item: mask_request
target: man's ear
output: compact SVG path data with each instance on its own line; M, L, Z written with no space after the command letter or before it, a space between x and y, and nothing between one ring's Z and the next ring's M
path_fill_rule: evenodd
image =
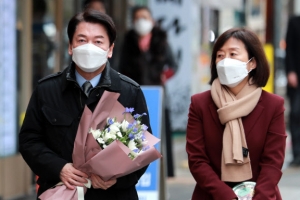
M72 50L72 46L69 42L68 51L69 55L72 55L73 54Z
M113 54L114 42L109 48L108 54L108 58L111 58Z

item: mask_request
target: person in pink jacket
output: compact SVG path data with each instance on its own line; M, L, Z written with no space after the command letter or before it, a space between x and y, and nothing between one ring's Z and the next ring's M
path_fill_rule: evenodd
M264 91L262 87L266 85L270 72L268 63L262 46L256 34L245 28L232 28L223 33L217 40L213 48L211 64L211 90L201 93L192 96L188 117L186 150L188 154L189 168L196 182L192 200L226 200L239 199L232 188L245 181L251 181L256 183L252 200L282 200L280 192L277 185L282 175L281 169L284 161L286 138L284 115L284 98Z

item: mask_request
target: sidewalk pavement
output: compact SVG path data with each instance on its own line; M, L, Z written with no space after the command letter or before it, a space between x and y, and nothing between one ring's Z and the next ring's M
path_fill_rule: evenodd
M168 200L190 200L192 195L195 184L195 182L192 176L189 171L187 161L187 157L185 149L185 142L186 142L184 133L183 135L178 135L173 138L173 151L175 170L175 178L168 178L167 183L167 194ZM281 192L282 198L284 200L300 200L300 167L294 168L288 167L288 163L292 160L291 150L291 146L290 137L288 137L287 140L286 156L283 168L283 174L281 179L279 183L279 188Z

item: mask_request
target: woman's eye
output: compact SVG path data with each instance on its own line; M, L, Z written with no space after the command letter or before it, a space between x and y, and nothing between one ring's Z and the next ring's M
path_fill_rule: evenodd
M221 58L222 56L220 53L218 56L217 54L217 58Z
M236 53L232 53L229 55L233 56L238 55Z
M84 42L86 42L82 39L79 40L80 43Z
M96 41L96 44L102 44L102 42L100 41Z

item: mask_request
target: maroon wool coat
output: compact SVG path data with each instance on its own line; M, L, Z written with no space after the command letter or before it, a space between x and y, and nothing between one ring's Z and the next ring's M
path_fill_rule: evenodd
M239 183L226 183L221 180L221 159L223 131L225 126L221 124L218 117L217 108L212 99L210 91L192 95L188 118L187 131L187 141L186 148L188 155L189 167L192 174L197 183L193 193L192 200L231 200L237 198L229 185L234 185ZM255 194L253 200L280 200L282 199L277 185L282 175L281 169L284 161L286 137L284 118L284 100L282 97L262 91L260 99L257 105L251 113L247 116L242 118L250 157L253 176L249 181L256 181Z

